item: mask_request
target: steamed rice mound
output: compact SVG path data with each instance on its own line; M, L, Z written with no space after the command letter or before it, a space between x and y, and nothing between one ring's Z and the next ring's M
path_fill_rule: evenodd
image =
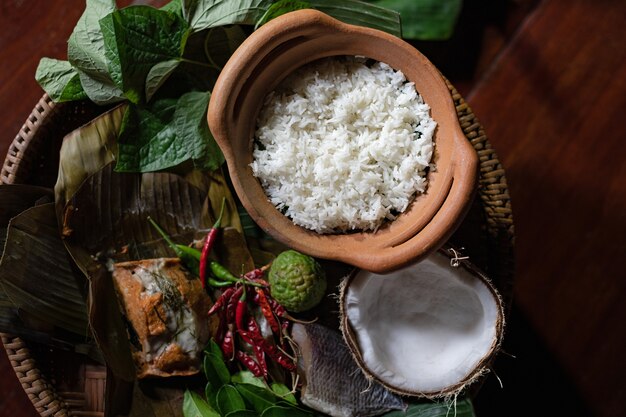
M407 81L402 73L381 62L370 63L363 58L326 58L301 68L283 81L278 88L267 96L258 118L251 168L263 187L270 201L296 224L319 233L335 233L356 230L376 230L386 219L391 220L406 209L417 193L424 193L426 186L426 174L433 152L433 134L437 123L429 115L430 108L416 91L414 84Z

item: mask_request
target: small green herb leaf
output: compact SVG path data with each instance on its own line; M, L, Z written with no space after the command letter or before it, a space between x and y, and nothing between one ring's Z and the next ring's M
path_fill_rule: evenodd
M115 0L87 0L85 10L68 40L68 60L79 74L81 84L86 94L94 103L102 105L118 102L124 99L122 91L115 86L108 72L107 62L104 53L105 48L103 36L98 21L116 9Z
M223 360L212 353L205 353L203 365L203 369L208 381L212 386L214 390L217 390L225 384L230 383L230 373Z
M245 383L243 384L234 384L237 390L246 401L248 401L257 412L262 413L266 409L276 404L278 397L272 392L266 388L262 388L255 385Z
M205 347L205 352L213 354L219 358L224 362L224 358L223 353L221 349L214 339L211 339L206 349Z
M254 28L255 30L259 27L271 20L286 13L298 10L304 9L311 8L311 4L306 1L286 0L282 0L276 2L271 5L263 15L256 23Z
M247 370L243 370L231 376L231 382L239 384L248 384L256 386L260 388L267 389L267 386L263 379L255 376L251 372Z
M217 394L217 404L219 412L223 415L226 415L234 411L246 410L245 402L235 387L231 385L225 385L220 388Z
M146 93L145 84L148 75L154 66L164 61L171 61L166 67L169 71L158 70L153 73L150 82L151 86L161 85L165 78L171 73L174 60L181 58L189 32L189 28L184 20L176 14L146 6L131 6L111 13L100 20L100 26L103 35L109 72L115 85L123 91L126 98L135 103L144 102Z
M288 402L294 405L297 405L297 400L295 396L291 390L285 385L280 383L271 383L271 390L278 396Z
M63 61L44 57L40 61L35 76L37 81L48 94L54 102L60 102L86 99L87 97L81 85L78 72L74 69L68 61Z
M212 408L217 410L218 409L217 400L217 394L219 390L219 388L215 388L210 382L206 384L205 389L205 396L208 402Z
M201 396L194 392L186 390L184 395L183 404L183 413L184 417L220 417L220 414L213 409Z

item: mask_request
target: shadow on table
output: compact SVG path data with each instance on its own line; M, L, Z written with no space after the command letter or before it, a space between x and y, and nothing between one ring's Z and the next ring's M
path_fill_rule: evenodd
M509 316L502 351L496 359L493 369L502 382L502 387L493 372L487 376L474 402L477 417L514 417L549 416L588 417L593 415L577 389L549 351L519 308L514 304Z

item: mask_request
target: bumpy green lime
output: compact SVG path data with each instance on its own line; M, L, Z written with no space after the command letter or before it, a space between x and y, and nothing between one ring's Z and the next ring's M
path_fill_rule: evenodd
M323 297L327 286L325 273L319 263L311 257L293 250L288 250L279 254L272 264L269 273L270 292L273 298L290 311L301 312L310 309L319 303Z

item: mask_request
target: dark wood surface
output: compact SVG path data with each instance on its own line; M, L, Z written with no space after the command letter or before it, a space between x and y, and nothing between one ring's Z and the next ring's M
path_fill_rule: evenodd
M493 367L504 387L492 376L488 377L476 401L478 416L617 416L626 415L623 399L626 393L622 353L626 348L626 304L621 299L626 290L622 261L626 254L626 126L623 115L626 111L626 2L603 0L486 1L482 2L467 0L457 36L448 42L418 45L461 90L483 124L506 169L513 202L517 240L517 266L515 298L504 347L508 354L501 354ZM33 78L36 66L41 56L64 58L67 39L85 4L78 0L57 0L39 1L7 0L0 2L0 159L5 156L8 146L42 93ZM0 360L0 416L37 417L1 349Z

